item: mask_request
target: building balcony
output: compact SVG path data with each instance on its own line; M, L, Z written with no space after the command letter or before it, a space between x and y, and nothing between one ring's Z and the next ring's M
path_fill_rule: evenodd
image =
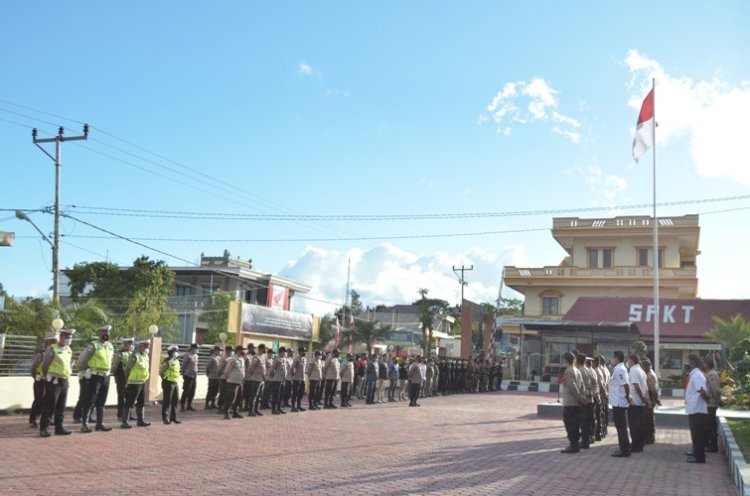
M511 285L511 281L518 282L532 280L571 279L649 279L653 278L653 269L649 267L634 267L630 266L607 268L589 268L548 266L540 268L518 268L510 266L504 268L505 283ZM676 279L696 279L698 270L694 267L684 268L659 268L659 278L663 280Z
M176 311L201 309L204 305L210 301L210 296L194 295L189 296L173 296L169 297L168 305Z
M653 218L649 216L619 216L614 218L594 219L589 219L574 217L553 218L553 230L558 229L604 229L608 228L621 229L627 228L636 229L651 228ZM699 215L684 215L686 216L668 217L658 217L659 227L667 229L678 227L684 227L699 228Z

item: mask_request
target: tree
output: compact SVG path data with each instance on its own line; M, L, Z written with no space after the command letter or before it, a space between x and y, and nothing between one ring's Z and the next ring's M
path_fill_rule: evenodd
M108 319L106 308L98 301L93 298L83 302L77 302L61 310L61 317L65 323L66 328L76 328L76 337L87 340L95 336L95 330L101 326L107 323Z
M633 350L633 353L639 357L641 361L648 358L648 348L645 342L639 340L634 342L632 346Z
M54 305L47 299L29 297L21 299L17 299L8 296L5 300L5 311L0 312L0 333L20 335L32 335L41 338L44 334L52 329L51 322L58 316L58 312Z
M431 356L432 337L434 322L450 314L450 305L446 300L426 298L429 290L425 288L420 288L417 293L421 295L421 299L412 304L420 306L420 322L422 329L422 339L425 356Z
M372 344L379 340L384 340L392 330L390 325L382 326L379 321L357 321L357 323L354 334L355 341L366 343L368 356L371 354Z
M494 307L496 310L496 315L522 315L524 311L524 303L522 300L513 298L504 298L500 297L496 302L496 306Z
M210 344L220 342L219 335L222 332L226 332L228 326L229 308L230 302L235 301L236 297L234 293L224 292L219 291L211 294L210 300L203 307L200 319L209 325L206 332L203 336L203 344Z
M320 319L319 340L316 345L318 349L322 350L327 346L334 340L335 336L335 317L329 315L325 315Z
M750 337L750 325L741 314L737 314L728 321L725 321L718 317L713 317L714 325L712 330L703 335L716 342L722 343L726 349L731 350L736 344L742 340Z
M71 269L65 269L64 273L70 280L71 297L79 303L93 298L106 303L111 312L114 336L127 336L145 337L149 326L154 323L159 327L164 337L169 338L175 330L177 318L169 306L169 299L173 291L174 274L164 261L151 260L144 255L135 260L132 267L125 269L109 262L98 262L77 264Z

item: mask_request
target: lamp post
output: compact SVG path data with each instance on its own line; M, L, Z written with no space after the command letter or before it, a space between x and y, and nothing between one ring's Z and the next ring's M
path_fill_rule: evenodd
M159 330L159 326L152 324L148 328L148 333L150 337L150 354L149 377L147 385L146 397L146 401L151 403L155 402L159 392L159 365L161 357L161 337L156 336Z
M58 255L57 244L52 242L31 219L24 211L16 210L14 215L17 219L29 222L50 246L51 246L53 255L53 261L57 260ZM59 263L53 263L52 273L53 271L53 302L59 303Z
M58 317L52 321L52 328L57 332L64 327L64 321Z
M223 351L225 347L225 343L227 338L227 334L226 332L222 332L219 334L219 338L222 344L222 351Z

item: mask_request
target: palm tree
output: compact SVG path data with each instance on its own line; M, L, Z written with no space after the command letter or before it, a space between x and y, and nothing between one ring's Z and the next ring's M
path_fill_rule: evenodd
M712 330L703 335L716 342L722 343L728 350L732 348L743 339L750 337L750 325L740 313L732 317L730 321L725 321L718 317L713 317L714 322L714 326Z
M391 331L391 325L381 326L379 321L357 321L354 333L355 342L364 342L367 347L368 356L371 352L372 344L378 340L384 340Z
M94 335L96 329L108 322L108 314L105 306L95 299L88 299L81 302L77 302L61 310L61 317L64 321L67 328L76 328L78 337L88 338Z

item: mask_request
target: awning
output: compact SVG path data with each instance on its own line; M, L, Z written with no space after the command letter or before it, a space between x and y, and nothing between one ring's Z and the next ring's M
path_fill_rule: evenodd
M603 332L616 332L629 333L641 335L637 325L631 322L615 322L599 321L601 322L546 320L515 318L508 319L500 319L498 323L501 327L505 324L522 326L526 329L540 331L568 331Z

